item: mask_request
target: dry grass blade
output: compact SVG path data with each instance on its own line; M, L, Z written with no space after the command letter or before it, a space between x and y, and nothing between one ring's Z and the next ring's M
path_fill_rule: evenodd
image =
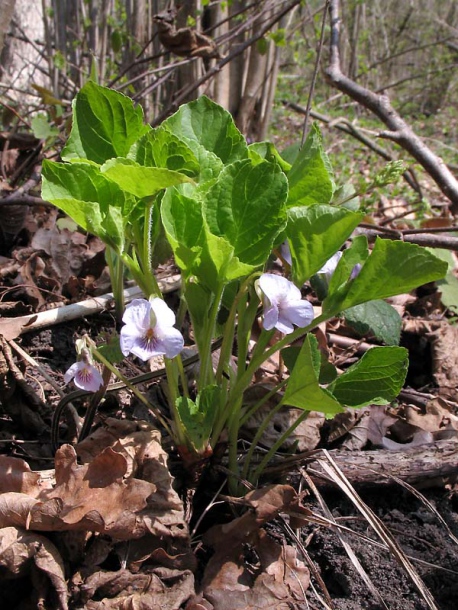
M307 475L305 471L302 471L302 475L313 492L319 503L326 517L332 525L336 526L334 530L352 563L371 593L378 601L382 607L388 610L388 608L382 596L371 580L369 576L361 564L342 530L338 526L330 510L319 491L314 484L311 478Z
M418 499L431 511L446 530L452 541L458 544L458 539L453 533L444 519L433 505L423 494L408 483L397 477L393 475L389 475L389 479L390 478L411 493Z
M317 599L323 606L327 610L334 610L335 608L329 593L320 573L305 547L294 531L284 518L281 518L283 528L287 533L295 542L309 568L311 573L317 582L323 593L325 599L323 600L310 580L310 584Z
M423 598L428 606L432 610L439 610L430 592L426 587L406 555L380 519L374 513L362 500L327 451L323 450L325 456L327 461L319 460L319 464L328 475L347 496L366 519L380 539L386 544L393 555L407 573L420 594Z

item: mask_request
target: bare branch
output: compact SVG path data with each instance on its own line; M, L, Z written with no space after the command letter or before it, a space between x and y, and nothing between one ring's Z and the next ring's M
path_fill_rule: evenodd
M326 72L328 79L332 85L372 112L388 127L388 131L383 133L383 137L388 138L395 141L417 161L427 172L436 183L440 189L451 201L451 209L454 213L458 212L458 181L441 158L431 151L425 144L412 130L391 105L387 95L379 95L363 87L342 73L340 63L339 43L340 23L338 0L331 0L330 8L331 28L330 62Z

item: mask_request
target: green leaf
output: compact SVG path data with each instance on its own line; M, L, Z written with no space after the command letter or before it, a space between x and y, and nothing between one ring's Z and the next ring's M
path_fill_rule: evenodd
M362 219L363 215L342 208L325 205L316 205L305 207L288 208L288 221L286 231L293 261L293 273L295 284L301 285L322 267L327 260L342 246Z
M199 453L204 452L207 448L215 420L217 414L221 396L221 387L214 385L205 387L197 396L196 402L186 397L179 397L176 402L177 411L184 429L187 439L190 443L192 449Z
M276 237L285 228L286 214L284 205L287 195L287 182L285 176L276 165L266 162L255 164L250 160L244 160L225 167L216 182L209 190L204 202L203 212L209 228L214 235L224 237L234 249L234 254L243 263L254 265L264 264L269 255Z
M442 304L453 312L458 314L458 280L453 272L455 265L452 253L448 250L437 248L428 248L428 251L447 263L448 267L448 270L444 278L437 282L437 287L441 294L441 300Z
M46 139L50 137L55 137L59 135L58 129L50 123L49 119L44 114L40 114L35 116L31 120L31 125L34 136L38 139Z
M331 293L339 288L349 280L351 273L357 264L363 265L369 255L367 239L365 235L360 235L353 238L350 248L345 249L339 262L333 274L329 283L328 292Z
M105 343L97 348L104 358L105 358L112 364L116 364L120 363L124 361L125 357L121 351L119 337L117 334L112 336L107 336L103 337Z
M371 404L386 404L394 400L401 390L407 373L408 363L408 352L405 348L397 347L374 347L367 351L360 360L334 381L329 388L338 401L350 407L361 407Z
M348 309L343 312L346 321L360 336L371 334L377 339L388 345L399 345L402 322L401 317L394 307L382 300L376 300L364 303Z
M333 315L356 305L373 300L382 299L399 294L406 293L423 284L443 278L447 269L447 263L439 259L423 248L414 244L377 238L374 248L357 277L336 290L332 291L330 286L329 294L323 303L323 312L328 315Z
M331 201L334 193L335 187L331 165L322 145L322 137L318 126L314 123L304 144L293 164L288 174L289 188L288 207L297 206L307 206L317 204L326 204Z
M234 254L234 248L224 237L213 235L209 230L202 216L202 203L196 199L187 196L175 189L170 189L164 196L161 208L163 225L168 239L174 253L176 262L182 271L185 279L193 275L195 279L215 293L219 291L220 286L233 280L248 275L252 272L253 266L242 263Z
M273 162L277 162L282 170L286 173L291 169L291 164L286 161L281 157L279 153L275 147L271 142L264 141L262 142L257 142L249 145L248 150L250 158L255 159L255 154L259 160L259 158L268 161Z
M98 85L93 82L89 81L80 90L73 102L73 122L71 134L62 153L62 159L67 160L78 158L86 158L100 164L111 158L127 156L129 150L134 142L147 131L148 127L143 124L143 113L140 106L134 107L132 100L123 94Z
M234 253L234 247L223 237L213 235L205 225L204 228L202 249L200 258L193 267L193 272L200 282L207 286L215 293L219 292L219 287L237 279L248 276L254 271L255 266L242 262Z
M185 277L189 277L192 272L195 260L200 254L204 240L203 227L202 204L196 199L187 196L175 189L169 189L165 194L162 200L161 211L162 222L168 239L174 253L176 263L182 271Z
M197 176L200 170L200 166L195 154L187 144L162 126L148 132L133 145L129 153L128 158L133 160L143 166L164 168L183 173L191 177Z
M175 186L184 182L192 182L192 179L181 173L163 168L153 167L144 167L132 160L124 158L118 158L109 160L101 166L100 171L118 185L125 191L134 195L139 198L143 198L153 196L161 190L171 186Z
M438 289L441 294L441 300L442 304L453 312L458 314L458 280L455 276L452 271L448 271L444 278L437 282Z
M74 163L68 164L56 163L44 160L42 171L42 197L63 211L85 230L94 234L113 247L118 251L122 251L124 242L124 219L128 219L128 212L132 205L132 198L120 189L118 185L105 176L101 174L98 168L88 163Z
M203 146L205 150L215 154L225 165L238 160L247 158L247 147L244 137L236 127L232 118L231 114L205 96L201 96L198 100L182 105L176 113L164 121L162 126L186 142L199 157L199 148Z
M320 384L329 384L337 377L337 369L326 359L321 359L321 364L317 359L313 364L315 372L318 376L318 380ZM292 371L295 365L301 349L300 346L290 346L281 350L281 355L286 366L289 371Z
M320 367L321 357L316 338L310 332L306 337L289 379L282 401L282 404L288 405L309 411L318 411L330 415L343 411L343 409L337 400L328 392L319 385L318 378Z

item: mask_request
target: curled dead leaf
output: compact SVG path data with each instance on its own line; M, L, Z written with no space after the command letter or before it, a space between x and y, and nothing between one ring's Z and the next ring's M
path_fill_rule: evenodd
M34 532L29 532L22 528L8 527L0 529L0 566L6 570L0 578L2 582L2 594L8 585L4 578L12 578L33 571L38 571L47 576L47 580L32 578L35 583L39 582L42 590L36 591L31 587L28 591L24 591L27 599L37 607L39 599L33 599L38 596L52 600L52 596L48 590L50 582L57 597L57 607L61 610L67 610L68 606L67 599L67 589L63 563L59 553L54 545L46 538Z

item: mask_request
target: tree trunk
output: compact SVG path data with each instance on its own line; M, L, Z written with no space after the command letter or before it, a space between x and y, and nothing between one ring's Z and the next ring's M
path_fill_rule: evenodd
M3 49L4 43L4 38L7 33L13 16L15 5L15 0L0 0L0 53ZM1 64L0 69L1 71Z

